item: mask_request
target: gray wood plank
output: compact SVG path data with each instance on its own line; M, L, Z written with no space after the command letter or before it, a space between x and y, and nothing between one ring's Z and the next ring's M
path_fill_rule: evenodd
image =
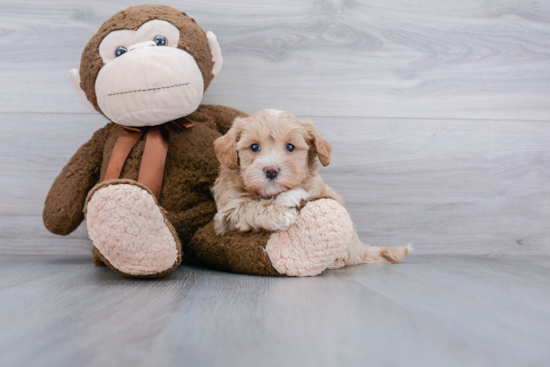
M91 138L93 132L105 125L106 119L100 115L77 114L28 114L0 114L1 125L0 144L0 169L1 173L0 178L0 253L56 253L89 254L92 247L83 225L70 235L66 237L55 236L47 231L42 222L42 213L44 201L51 185L63 167L81 145Z
M484 1L443 1L413 2L397 0L355 1L332 0L328 1L259 0L252 2L241 0L226 2L213 1L167 0L162 2L186 11L206 29L217 32L225 58L225 66L204 98L207 103L219 103L245 110L275 107L310 116L343 116L547 120L550 112L550 2L496 0ZM73 90L68 77L68 70L78 66L84 46L103 21L117 11L144 2L132 0L96 0L84 2L65 0L3 0L0 18L3 31L0 36L0 112L88 112Z
M421 252L436 253L454 252L468 254L546 252L550 251L550 186L550 146L548 142L550 124L536 122L440 120L364 119L359 118L315 118L314 120L334 147L334 164L321 171L327 183L343 195L363 240L376 245L401 245L410 243Z
M19 256L17 257L4 255L0 256L0 279L3 279L0 283L0 290L17 287L29 282L47 277L55 274L64 272L75 267L89 266L90 262L90 257L88 253L88 256L55 257L49 256Z
M452 253L475 254L508 253L550 253L550 186L550 146L548 142L550 124L542 122L337 118L313 118L319 129L333 145L334 154L332 164L320 170L325 181L343 195L363 240L374 245L401 245L411 243L421 253ZM3 132L0 137L0 253L23 254L89 254L91 246L83 226L66 238L48 234L42 223L41 214L45 197L52 182L73 153L106 121L100 116L73 114L0 114Z
M380 365L403 366L545 366L550 360L549 344L550 310L547 306L550 301L548 256L474 257L476 256L412 256L399 265L366 265L326 272L320 277L301 279L285 279L228 274L190 267L180 267L172 276L158 280L139 280L124 278L105 268L82 262L81 258L53 256L10 256L3 259L36 278L11 288L13 278L0 277L0 364L13 366L124 365L148 366L183 363L187 366L274 366L289 365L312 366L344 365L349 366ZM59 272L43 274L46 267L59 267Z

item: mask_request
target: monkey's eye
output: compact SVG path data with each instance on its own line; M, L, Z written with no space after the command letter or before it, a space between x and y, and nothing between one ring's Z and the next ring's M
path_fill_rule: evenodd
M259 152L260 150L260 146L257 144L252 144L250 148L252 152Z
M116 57L118 57L127 52L127 49L125 47L121 46L117 48L115 52Z
M153 41L155 42L157 46L166 46L167 42L165 36L161 35L156 35Z
M286 150L289 152L293 152L295 150L295 146L291 144L287 144L286 146Z

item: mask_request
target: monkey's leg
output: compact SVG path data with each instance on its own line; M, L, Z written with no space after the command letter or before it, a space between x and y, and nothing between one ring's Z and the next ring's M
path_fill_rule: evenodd
M198 231L190 244L192 251L206 264L223 270L241 273L264 275L295 276L313 276L321 273L345 251L353 235L353 225L350 217L346 210L334 200L323 198L316 198L307 202L301 209L297 222L285 231L270 233L266 231L260 232L241 232L235 231L227 233L222 236L216 236L212 222Z
M86 221L88 232L94 246L94 263L98 264L103 263L119 273L137 277L159 277L172 272L181 262L182 254L180 241L173 227L166 218L162 208L158 206L154 196L146 187L132 180L110 180L97 185L89 192L85 209Z
M92 250L93 257L93 261L96 266L106 266L106 264L102 259L103 257L97 248L94 246Z

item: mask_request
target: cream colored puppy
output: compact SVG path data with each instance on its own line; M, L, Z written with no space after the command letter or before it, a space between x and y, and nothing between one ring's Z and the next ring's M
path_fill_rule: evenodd
M341 196L325 184L318 174L319 162L325 167L330 163L331 145L323 139L311 121L299 119L290 113L278 110L266 109L257 112L246 118L237 118L228 133L214 142L217 157L221 164L220 175L216 181L213 190L218 211L214 219L216 232L220 235L231 230L246 231L264 229L271 231L282 231L294 224L299 214L297 207L304 200L317 195L332 198L344 206ZM408 247L398 247L392 248L372 247L362 243L355 230L352 242L348 244L347 249L330 267L335 268L363 263L391 263L400 261L408 252Z

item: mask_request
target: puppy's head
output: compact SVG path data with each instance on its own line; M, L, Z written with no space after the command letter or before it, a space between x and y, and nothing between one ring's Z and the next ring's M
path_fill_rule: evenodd
M330 162L331 148L329 143L323 139L312 123L307 120L300 120L290 113L277 110L261 110L246 118L237 118L232 127L226 134L215 141L216 154L222 166L232 170L239 169L246 189L266 197L273 196L285 191L299 186L314 172L318 169L317 158L326 167Z

